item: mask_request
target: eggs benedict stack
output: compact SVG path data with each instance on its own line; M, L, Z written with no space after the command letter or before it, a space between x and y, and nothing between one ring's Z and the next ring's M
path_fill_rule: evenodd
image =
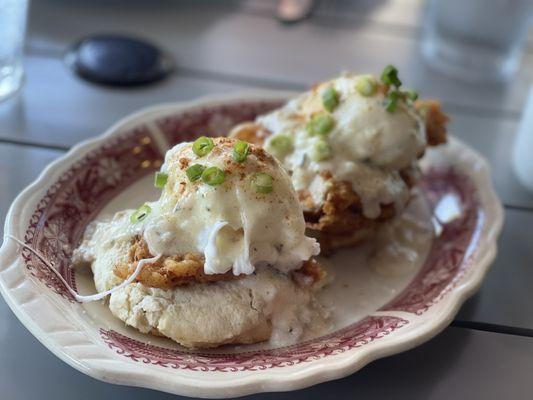
M279 344L288 344L300 339L311 320L319 318L313 294L320 287L325 274L313 257L319 254L320 248L316 240L305 236L305 224L301 207L289 176L276 160L263 149L236 139L199 137L194 143L181 143L167 152L164 165L156 175L155 184L163 190L159 200L144 204L137 209L119 212L110 219L93 223L88 229L74 258L78 264L91 264L97 291L104 292L118 285L137 271L136 281L110 294L109 306L112 313L127 324L143 332L165 336L187 347L213 347L230 343L254 343L270 339Z
M420 102L415 92L403 89L396 68L388 66L379 78L369 75L357 75L346 73L337 78L320 84L288 102L282 107L251 122L242 124L233 129L230 136L261 145L281 162L290 175L302 205L307 225L312 235L318 238L324 251L355 244L372 233L379 224L402 212L410 198L410 189L417 181L419 174L418 161L428 145L435 145L445 142L447 117L442 113L437 102Z

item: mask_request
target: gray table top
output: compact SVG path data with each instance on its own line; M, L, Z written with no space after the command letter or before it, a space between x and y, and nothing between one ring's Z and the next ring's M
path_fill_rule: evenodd
M293 26L284 26L273 18L273 1L206 1L201 4L191 1L92 1L42 0L33 2L30 13L25 65L28 81L17 96L0 104L0 215L5 216L9 205L20 190L34 179L49 162L63 154L73 144L100 133L120 118L145 106L163 102L189 100L206 94L248 90L256 88L299 89L344 69L360 71L379 71L386 63L395 62L405 81L426 95L441 98L452 118L451 131L486 156L491 164L494 185L505 206L506 222L499 243L499 254L480 291L465 304L451 326L436 338L414 350L375 362L349 377L292 393L250 396L257 399L280 398L312 398L333 395L339 397L434 399L523 397L533 389L529 376L533 366L533 307L530 284L533 280L533 247L529 245L528 227L533 223L533 194L523 189L512 175L509 163L511 146L525 98L533 77L533 55L529 44L516 79L506 85L475 85L456 81L427 68L418 54L422 0L375 0L322 2L312 19ZM30 399L94 398L163 399L176 397L149 390L121 387L99 382L72 369L49 352L20 324L4 302L0 301L0 397L11 400ZM130 90L116 90L88 84L74 77L61 62L65 50L76 39L95 32L113 32L140 33L167 49L175 58L178 68L170 78L153 86Z

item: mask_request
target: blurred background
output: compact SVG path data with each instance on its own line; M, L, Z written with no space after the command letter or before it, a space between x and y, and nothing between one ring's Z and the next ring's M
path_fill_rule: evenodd
M530 265L533 258L528 228L533 222L533 115L533 37L530 28L533 0L289 0L202 0L0 0L0 214L3 218L14 196L38 175L45 166L79 141L98 135L121 118L144 107L165 102L186 101L206 95L259 89L304 90L314 83L335 76L342 70L379 74L386 64L395 64L404 83L420 92L421 97L439 99L452 119L450 131L484 155L491 163L494 185L505 206L507 222L501 241L501 252L481 292L462 309L458 319L468 324L481 323L515 327L533 336L533 310L530 285L533 275ZM526 388L525 373L532 370L533 346L517 339L493 339L488 333L449 331L419 350L383 361L335 384L321 385L317 392L327 396L328 387L345 391L357 383L359 392L374 396L406 389L424 399L431 392L437 398L457 397L458 388L478 394L484 391L488 399L500 389L485 382L503 382L499 388ZM4 303L0 301L0 388L8 399L36 398L35 387L43 391L43 399L77 394L77 385L93 385L87 394L125 395L121 389L95 382L66 366L41 346L20 325ZM426 380L413 386L393 377L389 388L380 387L379 377L388 371L402 371L405 364ZM426 353L442 359L447 373L430 369L424 362ZM449 360L446 349L459 342L464 349L460 359ZM127 398L146 398L157 395L148 391L130 391ZM32 386L21 387L22 376L33 376ZM464 376L476 377L474 386L464 385ZM58 382L67 375L70 383L52 386L51 381ZM474 372L484 367L482 375Z
M258 88L292 90L302 90L317 82L347 70L363 73L378 73L389 63L396 65L404 82L425 97L439 98L452 118L451 131L492 159L509 160L513 139L528 96L533 73L533 36L528 32L532 2L528 0L343 0L238 0L199 1L159 0L39 0L28 4L27 0L0 0L0 97L7 99L0 103L0 139L20 143L33 143L53 148L66 149L81 140L98 134L122 117L143 107L163 102L188 100L212 93L224 93ZM153 51L110 41L108 36L117 34L146 41L155 47ZM494 173L507 176L510 172L506 163ZM496 184L514 186L514 180L496 180ZM27 27L24 18L29 5ZM487 140L477 140L481 133ZM533 188L533 177L527 183Z

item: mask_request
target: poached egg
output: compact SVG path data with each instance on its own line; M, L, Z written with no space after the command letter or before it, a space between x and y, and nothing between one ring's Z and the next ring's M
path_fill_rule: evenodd
M212 139L213 149L203 156L195 154L192 143L180 143L167 152L161 172L168 176L159 201L146 204L151 211L140 221L136 222L129 230L142 235L153 255L172 255L199 252L205 255L204 273L209 274L220 274L232 271L236 275L253 273L257 266L270 266L284 273L300 268L303 262L318 254L320 250L317 240L305 236L305 224L301 208L289 176L279 162L263 150L250 145L244 160L240 162L236 161L233 154L236 140L225 138ZM224 173L224 181L215 185L208 184L201 176L192 181L187 171L194 166L199 170L215 167ZM270 177L267 181L270 185L267 191L255 182L258 174Z

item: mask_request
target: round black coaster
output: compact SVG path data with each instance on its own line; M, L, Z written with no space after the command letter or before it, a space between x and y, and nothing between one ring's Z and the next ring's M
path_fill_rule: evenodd
M123 87L144 85L164 79L173 69L173 61L159 49L150 43L136 38L118 35L95 35L83 39L72 46L65 58L66 64L77 74L84 79L93 82L106 85Z

